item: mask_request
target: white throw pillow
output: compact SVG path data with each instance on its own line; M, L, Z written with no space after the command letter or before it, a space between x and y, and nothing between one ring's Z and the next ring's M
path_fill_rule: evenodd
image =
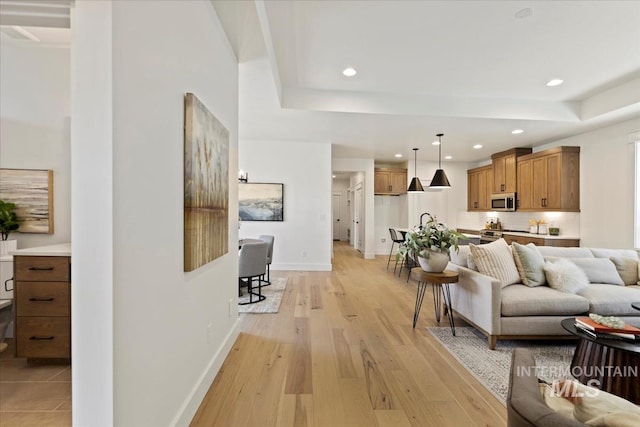
M577 389L577 393L580 397L574 405L574 416L579 421L591 425L603 425L596 422L608 414L626 414L628 419L634 419L637 421L640 417L640 408L631 402L620 397L582 384L576 381L573 381Z
M479 245L469 244L473 259L477 267L479 272L483 274L494 278L500 281L503 287L511 284L520 283L521 280L510 248L503 238L487 244Z
M576 265L567 259L560 259L554 262L547 262L544 267L546 279L550 287L557 290L568 293L575 293L588 286L589 280L584 272Z
M572 262L584 271L590 283L608 284L624 286L624 283L619 275L615 265L609 258L573 258L569 260Z

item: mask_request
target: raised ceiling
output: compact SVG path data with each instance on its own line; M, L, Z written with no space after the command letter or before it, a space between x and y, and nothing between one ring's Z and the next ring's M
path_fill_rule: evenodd
M437 148L431 145L437 133L443 132L443 155L450 154L456 161L478 161L488 158L491 153L517 146L536 146L628 119L640 119L640 1L551 1L273 1L235 2L212 1L240 61L240 138L332 142L334 157L371 157L383 161L397 161L396 152L410 159L412 147L420 147L420 159L437 159ZM345 77L341 71L348 66L357 69L356 77ZM552 78L564 79L564 84L553 88L545 85ZM478 143L485 147L479 151L471 147ZM515 129L525 130L518 136L510 132Z

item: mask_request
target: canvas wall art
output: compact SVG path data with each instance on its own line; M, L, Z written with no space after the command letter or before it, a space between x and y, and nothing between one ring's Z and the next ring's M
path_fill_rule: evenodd
M191 92L185 95L184 192L184 271L191 271L227 253L228 249L229 152L229 132L215 116Z
M283 184L279 183L243 183L239 185L239 216L242 221L284 221L283 208Z
M6 202L13 202L16 206L16 213L20 222L19 233L34 233L53 234L54 230L53 211L53 170L12 169L0 169L0 198Z

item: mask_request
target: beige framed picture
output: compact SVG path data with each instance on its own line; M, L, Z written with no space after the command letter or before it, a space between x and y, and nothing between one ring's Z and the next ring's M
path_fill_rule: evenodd
M13 202L16 206L16 214L20 222L19 233L33 233L54 234L53 209L53 170L19 169L8 169L2 168L0 172L0 199L6 202Z

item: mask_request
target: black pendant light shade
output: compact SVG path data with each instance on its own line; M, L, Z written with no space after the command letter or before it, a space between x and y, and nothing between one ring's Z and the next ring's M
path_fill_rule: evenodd
M437 134L436 136L438 137L440 142L439 147L439 166L435 173L433 178L429 186L431 188L450 188L451 186L447 177L444 171L441 167L441 137L445 134Z
M414 148L414 168L415 166L414 173L414 177L413 177L407 190L407 192L417 192L424 191L424 189L418 177L417 176L417 154L418 148Z

